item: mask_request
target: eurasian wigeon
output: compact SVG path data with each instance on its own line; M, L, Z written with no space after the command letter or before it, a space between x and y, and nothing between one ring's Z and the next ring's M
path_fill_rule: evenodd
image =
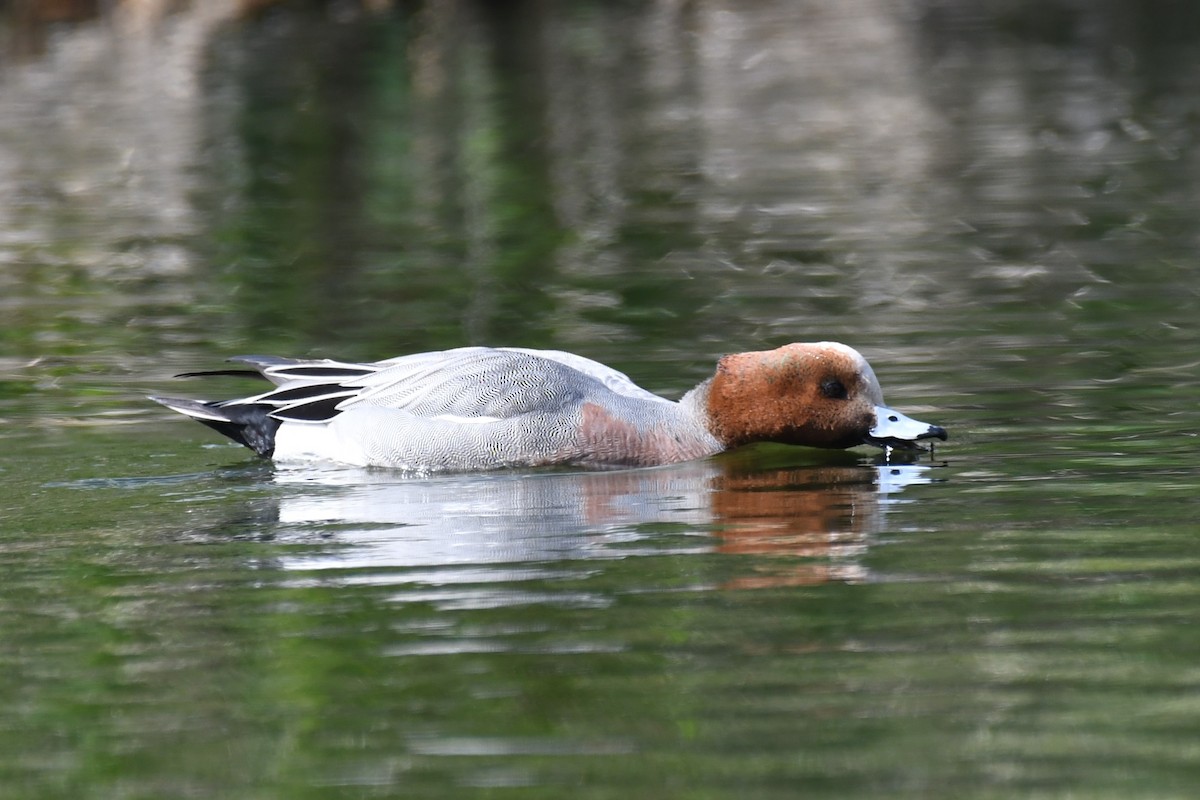
M256 356L231 358L254 369L184 374L257 374L277 387L252 397L215 402L163 397L150 398L199 421L262 455L279 461L316 460L424 471L461 471L554 465L609 466L651 466L701 458L760 440L832 449L868 444L884 447L914 447L919 440L948 438L944 428L913 420L883 405L883 394L871 367L858 351L837 342L793 343L773 350L727 355L719 360L715 374L674 402L638 387L624 374L590 359L561 351L475 347L417 354L366 364Z

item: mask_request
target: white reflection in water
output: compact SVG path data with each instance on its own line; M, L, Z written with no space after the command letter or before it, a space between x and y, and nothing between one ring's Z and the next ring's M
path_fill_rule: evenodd
M528 590L513 591L511 583L560 578L564 562L622 558L631 556L721 553L774 557L766 567L760 558L732 585L745 587L867 578L859 562L871 536L879 531L887 508L906 487L931 482L929 465L819 466L747 470L720 459L658 468L603 472L545 472L417 477L383 471L328 467L279 467L274 479L287 490L279 500L278 519L282 527L303 531L317 526L338 545L286 557L284 567L305 571L338 570L348 583L417 583L447 596L422 598L436 604L462 602L456 585L504 582L510 585L487 590L486 606L539 602ZM582 594L572 602L585 605L604 601Z

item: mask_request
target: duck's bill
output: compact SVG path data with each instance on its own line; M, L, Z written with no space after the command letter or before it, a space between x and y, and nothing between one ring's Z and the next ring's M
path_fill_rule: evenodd
M880 447L913 449L920 446L918 442L928 439L947 440L948 434L944 428L915 420L887 407L875 406L876 424L867 434L866 443Z

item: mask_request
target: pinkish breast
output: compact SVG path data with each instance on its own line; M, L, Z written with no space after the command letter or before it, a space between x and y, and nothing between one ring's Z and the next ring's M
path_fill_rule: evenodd
M597 404L589 402L582 405L580 436L584 463L636 466L648 466L673 463L701 457L715 452L712 443L704 441L693 432L678 429L667 420L650 420L639 423L615 416L607 409Z

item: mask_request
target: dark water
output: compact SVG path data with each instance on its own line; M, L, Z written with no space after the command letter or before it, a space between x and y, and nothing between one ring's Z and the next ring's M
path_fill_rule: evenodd
M0 84L0 796L55 797L1192 797L1200 780L1200 570L1197 441L1200 27L1189 7L775 3L415 4L368 14L352 3L284 8L240 19L215 2L159 18L134 3L105 18L27 28L9 13ZM169 377L245 351L371 359L469 343L552 346L599 359L673 398L707 375L719 354L819 339L845 340L870 357L892 405L952 431L934 458L884 466L873 452L759 448L677 467L604 473L540 472L412 478L377 470L274 468L142 399L147 392L245 392L235 380L193 388Z

